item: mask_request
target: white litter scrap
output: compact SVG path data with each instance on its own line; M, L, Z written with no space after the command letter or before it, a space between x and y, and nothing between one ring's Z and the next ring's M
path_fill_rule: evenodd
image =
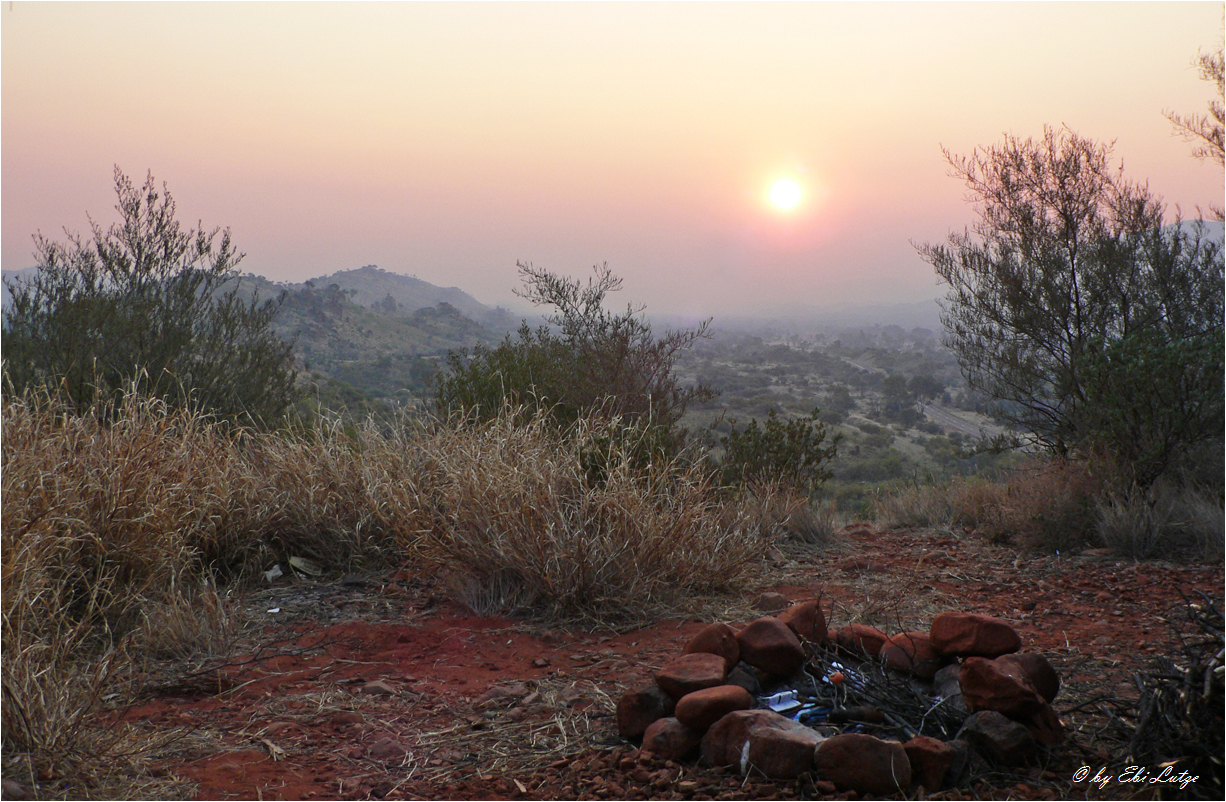
M795 690L790 690L777 693L768 697L764 697L760 700L770 709L775 712L783 714L803 706L802 702L798 700L798 692Z
M293 556L288 561L290 566L302 573L315 577L322 575L323 569L316 563L303 557Z
M270 570L263 572L267 582L271 582L284 575L283 572L279 564L275 564Z

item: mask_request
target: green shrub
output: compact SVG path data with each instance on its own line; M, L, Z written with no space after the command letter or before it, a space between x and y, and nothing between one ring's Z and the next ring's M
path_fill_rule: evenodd
M90 241L73 234L65 245L36 237L38 272L33 278L10 282L12 305L4 314L3 352L10 389L18 391L44 384L81 411L125 394L132 388L177 407L190 407L232 419L264 425L278 424L295 400L292 346L279 340L269 327L279 305L271 301L261 303L239 291L236 267L242 257L231 247L229 231L184 230L175 218L176 208L168 190L159 194L151 174L139 191L117 167L115 180L122 222L105 231L95 223Z
M836 456L839 436L835 435L827 445L827 430L816 407L810 415L785 421L772 410L761 427L755 418L742 430L735 429L719 440L725 451L721 463L722 480L725 485L744 485L750 483L781 482L807 494L815 493L831 476L829 464Z
M522 263L518 267L526 289L518 294L536 304L557 310L547 318L554 328L541 327L533 331L525 322L516 334L495 348L476 347L471 354L454 351L447 356L447 372L437 380L436 406L444 415L459 411L471 420L493 420L508 404L530 420L543 410L555 423L566 426L592 414L634 426L645 425L661 430L655 437L666 444L669 454L678 451L685 435L677 425L688 404L715 395L705 386L682 387L673 370L681 353L707 334L707 322L693 330L670 331L658 338L634 306L617 315L603 309L607 293L620 289L621 281L605 266L596 267L586 287L577 282Z

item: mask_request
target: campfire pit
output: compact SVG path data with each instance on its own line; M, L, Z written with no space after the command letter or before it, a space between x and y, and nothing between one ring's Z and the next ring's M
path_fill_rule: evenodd
M973 760L1001 766L1021 766L1063 739L1063 728L1050 704L1059 689L1059 677L1042 655L1020 652L1020 637L1004 620L955 611L937 616L928 632L906 632L893 636L859 623L828 631L819 599L795 604L777 615L757 619L738 631L723 622L709 625L688 641L682 655L664 665L649 686L623 695L617 710L619 732L629 740L642 739L642 751L667 760L686 761L701 756L703 763L787 780L807 773L842 790L877 795L907 792L914 782L930 793L963 781Z

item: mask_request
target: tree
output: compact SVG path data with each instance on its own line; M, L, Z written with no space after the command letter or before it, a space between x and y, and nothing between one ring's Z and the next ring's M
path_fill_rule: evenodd
M1100 446L1135 465L1138 485L1149 485L1181 450L1194 443L1222 436L1223 263L1221 246L1203 235L1202 226L1167 225L1163 204L1109 165L1110 149L1068 131L1047 128L1041 141L1007 137L1002 145L979 149L964 159L945 152L955 176L965 181L980 218L971 231L951 234L946 245L922 244L917 250L951 289L942 308L947 344L955 353L970 386L998 400L998 415L1032 433L1037 442L1060 456ZM1133 438L1149 443L1140 455Z
M1226 77L1224 71L1226 60L1223 49L1219 49L1216 53L1201 53L1193 63L1197 66L1202 79L1214 83L1217 97L1209 102L1209 114L1183 116L1171 111L1165 112L1165 116L1171 121L1180 135L1187 141L1197 143L1192 155L1202 160L1208 158L1217 162L1219 166L1226 165L1226 134L1223 129L1226 122ZM1210 206L1217 220L1226 220L1226 213L1223 208Z
M673 371L680 354L697 340L707 336L708 320L693 330L668 331L658 339L641 315L643 307L628 306L625 312L616 315L603 308L608 293L621 289L621 281L606 265L596 266L587 284L521 263L516 264L525 289L516 292L535 305L555 309L547 318L555 329L543 326L535 330L523 322L515 339L510 336L494 350L477 346L471 354L456 351L448 355L448 373L439 380L435 401L441 410L462 409L481 418L496 414L505 401L528 406L530 410L545 409L560 424L570 424L583 415L598 414L620 418L630 425L642 423L660 431L673 433L689 402L715 395L703 385L682 387Z
M236 266L243 257L231 244L229 230L184 229L176 218L176 203L164 185L160 193L151 174L139 190L117 166L114 175L121 222L105 230L91 219L92 236L87 240L66 230L67 243L52 242L39 233L35 237L38 272L34 277L9 283L13 303L4 316L3 354L9 384L17 391L42 383L80 409L134 386L139 392L165 399L174 406L190 406L230 419L269 425L281 419L295 399L292 345L279 340L269 328L279 304L260 301L240 291Z

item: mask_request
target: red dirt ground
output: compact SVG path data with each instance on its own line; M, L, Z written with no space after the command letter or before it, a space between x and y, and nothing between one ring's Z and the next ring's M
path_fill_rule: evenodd
M402 572L322 584L292 583L262 591L250 600L252 615L266 625L230 666L166 684L123 717L153 734L176 733L157 773L194 782L198 799L606 799L821 798L823 786L809 780L774 782L685 765L639 761L636 748L618 738L612 711L621 692L641 686L708 620L669 620L623 632L550 630L537 623L477 616L430 593L429 585ZM860 524L845 529L833 549L792 549L764 566L758 587L732 611L743 621L756 616L749 605L760 591L775 589L794 601L821 595L832 627L861 619L891 631L924 628L936 613L954 608L1008 619L1021 634L1024 650L1047 654L1065 683L1055 705L1072 737L1043 768L1018 775L992 775L937 798L1060 798L1097 793L1070 780L1079 765L1111 765L1110 744L1097 740L1093 705L1074 709L1096 695L1136 698L1130 678L1154 656L1175 649L1182 591L1201 590L1221 599L1223 567L1121 562L1094 551L1066 557L1035 555L988 542L976 533L882 532ZM488 687L519 681L525 686L518 697L478 703Z

